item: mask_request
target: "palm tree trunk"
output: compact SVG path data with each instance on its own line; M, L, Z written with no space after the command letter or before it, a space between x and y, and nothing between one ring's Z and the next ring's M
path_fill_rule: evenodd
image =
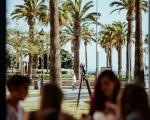
M49 70L49 56L47 52L47 74Z
M28 77L31 77L32 71L31 73L32 67L32 56L29 52L29 56L28 69Z
M13 68L13 57L11 55L10 58L11 65L12 75L14 73Z
M79 80L79 76L80 64L80 51L79 53L80 49L80 24L77 22L75 22L74 25L74 41L73 39L74 45L74 72L76 76L77 80Z
M34 40L34 29L35 21L35 17L34 16L30 16L28 23L29 27L29 32L30 42L33 42ZM29 59L28 70L28 76L31 77L33 76L31 76L32 74L31 73L33 68L32 64L33 65L32 61L33 63L33 57L30 53L29 55Z
M110 67L112 70L112 45L110 48L110 54L109 61Z
M19 58L19 70L22 76L22 54L20 52L19 55L20 53Z
M88 66L87 53L87 42L86 41L84 42L85 48L85 59L86 69L88 72Z
M144 77L144 72L143 57L143 52L142 37L142 17L141 13L142 15L141 10L141 0L136 0L135 4L136 8L136 23L135 38L135 68L134 75L135 83L140 85L144 87L145 86Z
M74 43L71 43L71 53L74 54ZM74 57L73 55L72 61L73 65L72 65L74 68Z
M122 69L122 47L120 45L118 48L118 75L120 80L122 77L121 71Z
M131 72L132 68L131 64L132 66L132 62L131 58L132 54L131 49L132 51L132 45L133 31L133 27L134 15L134 11L130 10L132 11L128 11L127 18L128 23L128 27L127 42L126 57L126 79L130 78L129 77L129 74L130 75L132 74L128 72ZM130 65L130 69L129 67ZM130 77L131 78L131 75Z
M106 58L106 66L109 67L109 56L110 58L109 53L109 49L107 48L105 48Z
M58 8L58 0L50 0L50 12L51 14L50 19L51 17L50 22L50 27L51 29L50 34L51 32L50 37L50 82L53 84L57 84L61 86L62 82L61 84L61 63L60 48L59 33L59 23Z
M47 44L47 61L46 59L47 63L46 67L47 65L47 74L49 70L49 54L48 43Z
M36 54L34 54L32 58L32 65L33 71L31 72L35 75L37 72L38 60L38 55Z
M20 65L21 75L23 75L23 61L22 54L21 52L20 59Z

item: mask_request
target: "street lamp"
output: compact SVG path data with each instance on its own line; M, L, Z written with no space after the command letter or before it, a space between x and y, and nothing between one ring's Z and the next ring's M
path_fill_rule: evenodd
M150 97L150 25L149 27L149 99ZM149 12L149 26L150 24L150 10ZM149 1L149 11L150 9L150 0Z
M44 62L43 53L43 49L44 45L43 44L43 40L41 38L40 42L41 48L41 70L42 68L41 75L41 84L40 82L42 88L43 87L43 83L44 77L43 75L44 71L43 73L44 66ZM44 30L42 28L41 31L39 33L40 36L44 36Z
M96 14L97 12L96 19L96 79L98 76L98 69L99 65L98 60L99 62L98 55L99 55L98 50L98 0L96 0Z

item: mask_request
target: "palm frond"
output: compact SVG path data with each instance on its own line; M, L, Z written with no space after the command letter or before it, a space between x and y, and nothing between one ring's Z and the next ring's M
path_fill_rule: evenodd
M80 13L80 18L82 18L87 11L94 6L93 5L92 3L94 2L90 1L86 3L83 7Z

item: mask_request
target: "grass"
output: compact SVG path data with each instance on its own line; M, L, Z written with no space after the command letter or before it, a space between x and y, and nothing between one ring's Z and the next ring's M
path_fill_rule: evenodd
M72 115L77 118L81 118L80 117L84 112L85 114L88 113L89 105L84 101L88 101L86 98L85 100L81 99L80 102L79 107L77 107L77 100L75 99L71 100L64 100L62 104L62 109L63 111ZM32 91L30 91L28 96L26 100L27 101L25 101L21 103L24 108L26 112L35 111L39 109L39 104L40 100L39 99L40 95L39 92L35 91L30 92Z
M69 113L75 117L77 118L81 118L79 117L84 113L88 113L89 106L87 106L89 105L84 102L83 103L78 106L80 107L77 107L77 101L75 100L65 100L63 103L62 108L65 112Z
M80 103L79 107L77 107L77 101L75 100L64 100L62 105L62 109L63 111L72 115L78 119L80 118L83 113L86 113L84 114L88 113L88 111L89 107L87 103L81 101L81 105ZM26 112L35 111L39 109L39 105L38 102L36 103L23 102L22 104Z

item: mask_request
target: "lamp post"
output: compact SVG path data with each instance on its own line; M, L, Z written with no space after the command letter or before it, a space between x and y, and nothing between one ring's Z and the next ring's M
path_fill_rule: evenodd
M132 72L131 69L131 44L129 42L128 46L128 50L129 48L128 53L128 62L129 66L128 69L129 73L128 84L132 83L131 82L132 77L131 79Z
M44 47L42 38L40 41L41 47L41 70L42 68L41 73L41 80L40 85L41 83L41 89L43 86L43 82L44 78L43 74L44 74L43 70L44 68L44 64L43 51L44 48L42 47ZM42 28L41 31L39 33L40 36L44 36L44 32Z
M149 27L149 99L150 97L150 25ZM150 10L149 12L149 26L150 24ZM149 1L149 11L150 9L150 0Z
M97 12L96 19L96 79L98 76L98 70L99 72L98 67L99 67L98 58L99 53L98 52L98 0L96 0L96 14Z

